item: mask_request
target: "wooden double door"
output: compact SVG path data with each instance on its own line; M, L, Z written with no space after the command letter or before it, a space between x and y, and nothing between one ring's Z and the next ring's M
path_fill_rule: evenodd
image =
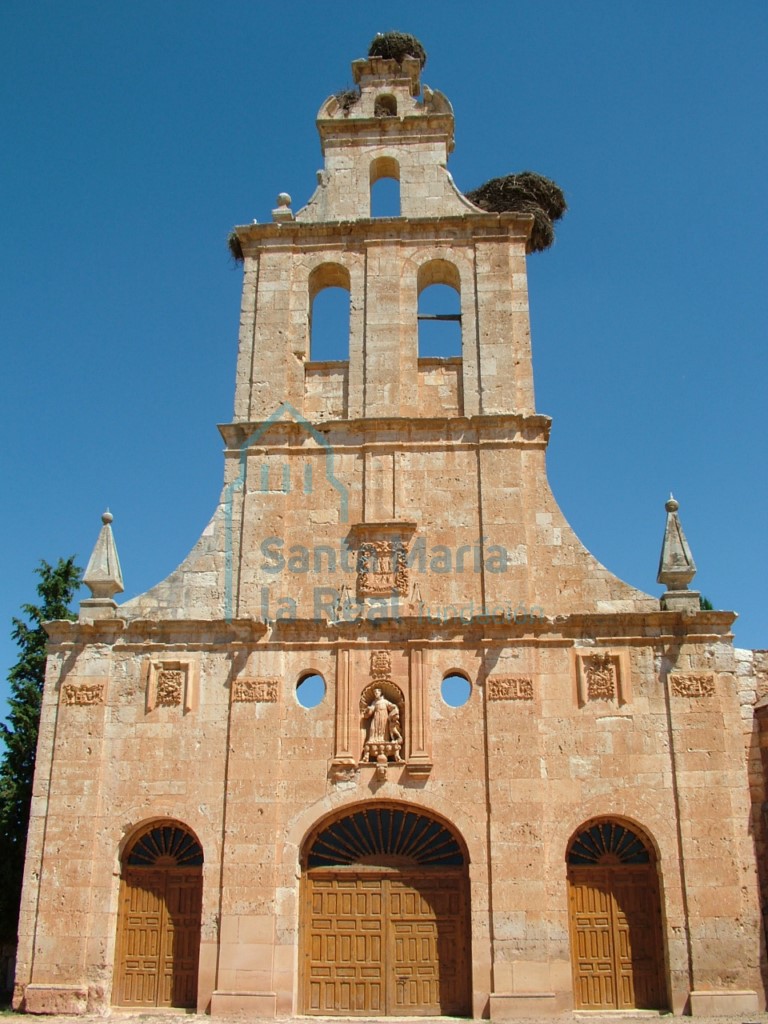
M303 1011L310 1014L354 1016L399 1015L468 1015L470 1011L470 970L466 875L463 870L309 872L305 877L302 931L303 982Z
M658 881L654 864L608 866L568 867L575 1005L577 1009L662 1009L666 1007L663 962L663 945Z
M125 1007L171 1007L192 1008L196 1006L201 917L202 875L200 870L180 868L125 868L121 881L113 1004Z

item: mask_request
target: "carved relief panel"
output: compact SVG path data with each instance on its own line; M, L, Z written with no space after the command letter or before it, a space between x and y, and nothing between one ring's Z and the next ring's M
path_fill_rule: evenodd
M263 678L242 678L234 679L231 698L233 703L277 703L279 694L279 679L275 677Z
M529 677L516 676L512 677L490 676L487 682L487 700L492 701L532 701L534 697L534 691L533 680Z
M630 685L629 656L626 650L616 650L600 648L574 650L577 697L580 706L603 702L623 705L629 701L631 694Z
M61 689L61 702L67 706L90 706L104 704L106 684L102 681L93 681L89 683L65 683Z
M180 708L185 714L198 706L197 664L190 660L178 660L152 659L149 663L146 672L146 709L148 713L158 708Z
M714 677L713 673L670 673L668 677L671 692L673 696L690 698L707 697L714 696L715 690Z

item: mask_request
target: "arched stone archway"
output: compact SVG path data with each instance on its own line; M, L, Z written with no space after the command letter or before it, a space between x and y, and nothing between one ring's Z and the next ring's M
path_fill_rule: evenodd
M567 853L570 928L575 1008L588 1010L663 1009L668 1005L664 978L664 955L658 871L653 846L637 827L612 819L603 819L584 824L570 842Z
M352 807L322 823L309 835L302 850L302 893L301 940L303 1012L311 1014L353 1016L469 1015L470 1011L471 972L467 856L463 843L452 827L419 808L402 804L371 803Z
M126 847L122 860L112 1003L122 1007L149 1006L191 1008L196 1006L201 919L203 851L198 841L186 827L175 821L159 821L143 828Z

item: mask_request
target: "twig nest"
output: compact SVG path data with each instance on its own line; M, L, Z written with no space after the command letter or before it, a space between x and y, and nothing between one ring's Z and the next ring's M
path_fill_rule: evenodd
M492 179L466 195L469 200L482 209L495 213L510 212L533 213L534 223L528 247L529 252L543 251L553 244L555 236L553 222L561 218L568 208L563 192L555 182L533 172L525 171L520 173Z
M408 56L418 59L422 69L426 63L427 55L423 45L413 35L397 32L378 33L371 43L368 50L368 57L376 56L394 60L400 63Z
M227 242L231 257L237 263L244 263L244 256L240 240L235 229L233 229L228 236Z

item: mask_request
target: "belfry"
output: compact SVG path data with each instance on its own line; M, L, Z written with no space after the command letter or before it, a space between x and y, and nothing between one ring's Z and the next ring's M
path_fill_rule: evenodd
M313 197L297 211L283 192L269 222L238 226L230 240L244 272L233 420L223 426L224 483L216 513L179 569L150 590L118 605L123 579L108 513L85 577L93 596L82 604L78 622L52 622L20 926L15 1006L37 1013L176 1007L261 1017L451 1015L499 1020L580 1010L668 1009L700 1015L753 1013L764 1006L761 907L765 785L757 745L766 680L760 653L734 650L731 612L704 610L690 584L696 571L674 500L670 498L658 581L669 589L655 598L617 579L583 547L556 505L545 475L550 422L535 406L526 273L540 213L528 207L491 208L460 193L447 169L455 129L451 104L421 81L425 54L416 40L391 33L352 65L355 88L324 101L317 118L324 162ZM339 289L345 300L333 359L317 358L317 304L326 289ZM456 350L435 355L422 348L422 329L429 320L454 332ZM399 212L377 217L370 201L382 178L398 191ZM436 285L454 297L452 314L424 313L423 296Z

